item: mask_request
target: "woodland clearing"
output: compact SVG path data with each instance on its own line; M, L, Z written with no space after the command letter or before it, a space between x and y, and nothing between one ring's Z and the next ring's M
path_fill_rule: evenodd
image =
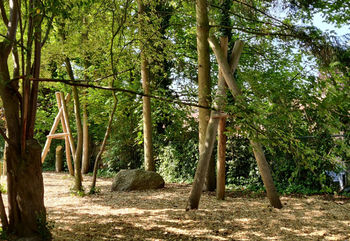
M350 199L338 196L317 195L313 196L282 196L281 200L284 206L281 210L270 207L267 198L262 196L237 192L229 192L224 201L217 201L214 193L206 193L202 196L199 210L185 211L186 202L190 191L191 186L187 184L166 184L165 188L157 190L122 192L110 192L112 178L99 178L96 185L100 190L96 195L87 195L82 197L71 194L70 189L74 181L68 174L47 172L43 174L45 186L45 205L47 209L49 224L53 226L52 232L54 240L215 240L350 240ZM91 180L91 176L84 176L84 186L87 190ZM4 195L4 202L8 198Z

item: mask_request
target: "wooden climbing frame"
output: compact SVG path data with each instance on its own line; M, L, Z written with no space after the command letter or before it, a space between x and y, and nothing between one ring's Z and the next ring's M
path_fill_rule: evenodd
M71 153L74 161L75 157L75 148L74 141L69 124L69 120L67 110L67 104L70 100L70 94L68 93L65 98L63 92L57 92L55 93L58 106L58 113L55 118L54 122L51 129L46 141L45 145L43 149L41 157L42 163L45 161L46 156L49 151L52 139L64 139L65 141L66 158L69 171L70 175L74 175L74 172L72 164ZM59 124L61 122L63 133L55 133L56 130Z

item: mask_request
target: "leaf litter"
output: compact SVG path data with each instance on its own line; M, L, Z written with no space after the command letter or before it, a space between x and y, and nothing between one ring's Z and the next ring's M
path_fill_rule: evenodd
M70 188L73 184L73 178L66 173L43 173L45 188L45 205L47 209L48 221L55 226L52 230L54 240L73 240L77 241L96 240L216 240L350 240L350 200L344 197L319 195L311 196L282 196L281 200L284 206L281 210L270 207L267 199L262 196L255 196L234 192L228 193L224 201L216 200L215 193L203 193L198 210L184 211L191 186L186 184L166 184L164 189L142 191L120 192L110 192L112 178L98 178L97 187L101 189L96 195L76 196L71 194ZM83 186L88 190L91 180L91 176L84 176Z

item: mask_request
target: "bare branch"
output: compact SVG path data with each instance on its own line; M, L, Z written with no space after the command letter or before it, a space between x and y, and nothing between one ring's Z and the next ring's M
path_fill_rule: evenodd
M98 89L110 91L121 92L142 96L148 97L164 101L181 105L191 106L201 108L213 110L213 108L211 107L204 106L193 103L181 101L181 100L172 99L159 96L145 94L142 92L135 91L116 87L112 87L98 86L90 84L85 84L78 81L72 81L61 79L36 78L30 78L28 79L32 81L49 82L53 82L57 83L58 82L66 84L72 86L76 86L81 87Z
M11 0L9 1L10 11L10 15L8 27L7 36L9 40L13 41L15 40L18 23L18 15L19 17L18 11L19 5L18 0Z

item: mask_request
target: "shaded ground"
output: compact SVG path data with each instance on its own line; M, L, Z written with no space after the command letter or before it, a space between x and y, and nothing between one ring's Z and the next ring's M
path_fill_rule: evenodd
M190 185L172 184L166 184L165 189L153 191L110 192L111 179L99 179L97 185L101 190L99 194L82 197L72 196L69 190L73 183L73 179L67 174L44 173L45 189L45 204L47 208L49 221L54 222L53 235L55 240L214 240L350 240L350 200L346 199L323 196L301 197L281 197L285 208L278 210L269 207L267 199L262 197L245 197L241 195L229 194L225 201L218 201L213 194L203 193L199 210L186 212L184 208L190 191ZM90 183L90 177L84 176L84 185L87 190Z

